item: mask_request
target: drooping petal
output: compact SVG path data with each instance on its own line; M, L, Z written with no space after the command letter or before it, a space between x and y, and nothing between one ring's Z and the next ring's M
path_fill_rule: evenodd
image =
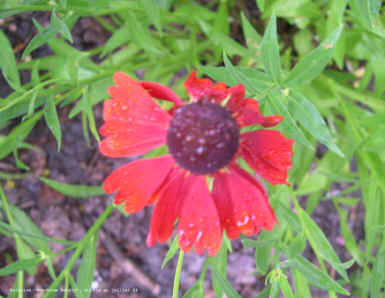
M269 204L266 193L261 185L249 174L237 166L231 166L229 171L218 172L214 178L214 183L212 195L215 201L218 211L222 227L226 230L226 233L231 240L236 239L242 233L248 236L258 233L261 228L268 230L272 229L277 221L273 211Z
M206 248L209 255L213 256L217 254L220 248L222 235L219 219L216 207L212 197L209 192L205 176L196 176L191 174L190 176L186 178L186 188L188 192L183 195L185 196L179 220L178 229L179 241L179 245L183 251L187 252L195 245L195 250L200 256Z
M231 110L234 114L236 118L238 123L241 127L251 125L258 124L264 127L271 127L276 125L282 121L283 117L279 115L269 116L265 116L260 112L259 105L258 101L254 99L240 97L239 95L237 96L231 97L226 107Z
M180 211L184 198L184 183L186 172L178 168L174 168L170 173L164 186L159 193L159 198L155 205L155 206L151 222L151 227L146 242L149 247L152 247L157 242L166 242L172 234L175 222L180 213Z
M159 99L170 101L175 103L174 109L175 108L183 105L183 102L176 93L169 88L158 83L146 81L139 82L145 90L153 97Z
M223 82L219 82L215 84L208 78L198 79L194 70L190 75L185 82L185 87L188 93L192 96L195 101L198 101L202 99L206 99L215 102L219 104L222 100L226 98L228 94L228 90Z
M126 74L119 72L114 74L114 80L117 85L109 88L109 92L112 98L104 103L103 119L107 123L101 127L101 134L107 138L100 143L101 152L106 155L113 157L118 157L141 154L159 146L160 140L164 140L161 144L164 144L170 119L170 115L157 104L139 83Z
M255 170L258 174L269 182L274 185L279 184L288 184L287 179L287 173L291 166L291 161L293 140L285 138L279 131L271 130L259 130L251 132L245 133L241 136L240 154L246 161L251 168Z
M139 155L149 151L166 143L167 130L157 124L151 125L148 124L142 125L135 123L129 125L121 121L112 120L105 123L99 130L102 136L107 136L104 140L99 143L99 148L100 152L107 156L114 157L121 157L133 155Z
M125 202L125 210L129 213L134 213L142 209L148 204L152 197L162 185L175 164L170 154L157 158L136 160L127 164L122 167L115 170L106 178L103 184L104 191L109 194L117 192L114 199L115 203L118 204Z

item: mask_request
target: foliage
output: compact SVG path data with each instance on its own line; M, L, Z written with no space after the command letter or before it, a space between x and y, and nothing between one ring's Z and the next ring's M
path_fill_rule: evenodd
M34 20L39 33L28 43L21 58L16 58L7 36L0 31L0 65L3 75L13 90L9 96L0 100L0 127L8 129L8 133L0 136L0 159L13 154L18 162L18 150L32 149L26 138L42 118L57 141L60 151L62 132L58 115L63 107L71 105L70 119L80 113L85 137L99 139L93 111L94 106L107 99L107 87L112 84L112 73L123 71L135 76L137 70L145 70L143 79L168 85L177 78L173 89L182 96L184 79L174 75L197 69L214 79L232 85L243 82L249 97L257 98L266 115L279 114L285 117L279 129L296 141L293 167L290 172L291 187L269 187L271 201L280 223L272 232L261 232L257 240L243 239L243 245L255 249L256 271L266 276L266 289L258 296L310 297L312 287L322 288L333 298L339 294L366 297L381 297L384 288L385 224L385 140L385 70L385 11L381 0L292 0L256 0L260 16L240 11L241 1L213 1L206 5L189 0L94 1L56 0L26 0L22 1L4 0L0 12L2 18L27 12L43 11L51 13L50 24L44 28ZM23 288L24 273L34 274L37 264L44 262L48 266L52 281L49 290L56 289L64 279L66 288L85 289L90 287L95 266L97 231L114 207L108 208L79 243L46 237L23 211L9 202L0 186L1 206L9 223L1 222L0 233L15 240L18 259L0 270L0 276L18 273L13 288ZM240 297L226 277L228 245L223 244L220 255L207 259L200 278L184 297L203 297L203 282L208 268L217 297ZM325 200L332 201L340 220L341 235L352 260L342 262L325 234L312 218L313 210ZM103 46L87 51L79 51L73 45L71 30L81 17L93 17L112 35ZM81 198L102 194L101 188L75 185L67 185L42 177L43 182L69 197ZM55 255L48 244L53 241L64 243L73 253L64 270L57 277L51 264ZM361 240L352 232L348 219L348 211L359 204L365 207L364 236ZM54 55L33 59L34 50L47 43ZM311 247L319 263L313 264L302 255L307 246ZM22 70L31 72L31 81L23 85L18 74ZM69 273L79 257L83 260L75 278ZM242 29L244 42L229 29L238 26ZM321 143L329 149L321 157L315 152ZM176 254L177 250L174 244L163 265ZM347 185L337 193L333 191L338 184ZM16 162L22 171L28 170L26 165ZM79 297L86 297L90 293L79 291ZM7 178L7 173L0 173L0 179ZM101 63L95 63L95 55L101 59ZM358 189L362 197L354 197ZM306 205L301 207L299 196ZM254 28L265 28L263 33ZM51 296L47 290L43 297Z

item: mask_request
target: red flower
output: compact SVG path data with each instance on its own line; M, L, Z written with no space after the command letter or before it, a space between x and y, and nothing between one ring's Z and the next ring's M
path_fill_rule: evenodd
M222 82L214 84L210 79L198 79L194 71L185 82L185 86L192 99L192 103L185 105L173 91L157 83L136 81L124 73L118 73L114 75L115 86L109 88L110 99L105 102L103 116L105 123L100 129L100 133L106 138L100 142L100 151L105 155L112 157L121 157L143 154L161 145L167 144L170 153L160 157L138 160L131 162L116 170L104 181L103 188L108 193L116 193L114 200L115 204L125 203L125 210L129 213L137 212L147 205L155 204L150 231L147 238L147 245L152 246L157 242L165 242L172 234L175 222L178 221L179 245L183 251L188 251L194 246L197 253L202 254L206 248L209 255L215 256L220 247L224 229L230 239L236 239L242 233L248 235L256 234L262 228L270 231L277 221L264 188L255 178L237 165L237 158L243 158L252 169L263 178L272 184L287 184L287 172L291 165L292 145L294 140L286 139L279 131L262 129L241 134L240 127L257 124L266 127L272 127L282 121L283 117L279 116L264 117L261 113L256 100L244 97L244 88L242 84L228 88ZM169 111L161 108L153 98L174 102L174 107ZM207 176L214 179L211 192L207 183Z

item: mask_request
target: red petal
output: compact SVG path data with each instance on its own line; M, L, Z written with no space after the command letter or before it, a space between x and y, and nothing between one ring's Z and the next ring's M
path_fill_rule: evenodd
M103 154L114 157L142 154L158 146L159 146L160 139L165 140L170 119L170 116L167 111L162 110L156 102L139 83L126 74L118 72L114 74L114 80L117 85L109 88L109 93L113 97L104 103L103 119L106 123L101 129L101 134L108 138L100 143L100 147ZM142 126L144 131L139 131Z
M198 79L194 70L187 79L185 83L185 87L188 93L197 101L206 98L210 100L214 100L217 103L219 103L228 96L228 90L223 82L219 82L214 85L212 81L206 78L202 79Z
M261 185L249 174L237 166L232 166L228 172L220 172L215 175L214 185L212 194L216 204L220 218L222 227L225 229L228 236L232 240L238 238L241 232L249 236L259 232L262 227L267 230L271 230L277 221L273 211L268 202L268 198Z
M179 98L179 96L172 91L172 90L167 87L157 83L145 81L140 82L140 83L152 97L159 99L170 101L174 102L175 104L174 108L178 107L183 105L183 101Z
M99 143L99 149L102 154L112 157L121 157L133 155L140 155L166 143L167 130L155 124L151 125L127 124L120 121L113 120L105 123L100 129L100 134L107 137Z
M150 231L147 237L147 244L150 248L157 242L166 242L172 234L175 222L180 213L180 209L182 205L184 195L183 188L186 172L175 167L170 173L168 180L159 195L159 199L155 206L152 218Z
M250 125L257 124L261 125L265 127L271 127L276 125L282 121L283 117L279 115L265 117L260 111L259 107L259 103L254 99L248 98L240 100L238 96L237 98L232 101L231 98L227 106L235 115L238 122L241 127Z
M133 213L138 211L145 207L151 199L153 195L157 192L158 188L162 186L167 176L175 164L171 156L167 155L157 158L137 160L127 164L122 167L115 170L106 178L103 184L103 187L107 194L117 192L114 199L116 204L119 204L125 202L125 210L129 213Z
M186 180L188 191L185 195L178 226L179 244L182 250L187 252L195 245L195 250L200 256L206 248L209 255L214 256L218 253L221 243L222 234L217 211L214 201L209 192L205 176L196 176L191 174Z
M257 130L257 131L245 133L241 137L241 155L246 161L258 174L269 182L274 185L279 184L288 184L287 179L287 173L291 166L292 147L294 140L285 138L279 131L271 130Z

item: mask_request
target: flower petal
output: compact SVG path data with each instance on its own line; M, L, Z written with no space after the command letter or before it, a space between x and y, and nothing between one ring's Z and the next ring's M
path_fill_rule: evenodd
M102 125L99 131L102 135L107 137L99 143L99 149L102 154L112 157L122 157L126 156L139 155L147 152L166 143L167 130L155 124L153 125L145 124L147 125L141 125L136 123L128 124L121 121L112 120Z
M274 185L279 184L288 184L287 179L287 173L291 166L291 161L293 140L285 138L280 132L273 130L257 130L257 131L245 133L241 136L241 155L246 161L251 168L255 170L258 174L269 182Z
M248 98L244 99L240 92L236 92L237 95L231 97L226 107L234 113L238 123L241 127L250 125L257 124L261 125L265 127L271 127L276 125L282 121L283 117L279 115L269 116L265 116L260 112L259 105L258 101L254 99ZM235 86L231 88L235 88Z
M198 100L205 99L212 100L219 104L222 100L226 98L228 94L228 90L223 82L219 82L215 84L209 79L206 78L202 79L198 79L194 70L190 75L185 82L185 87L188 93L192 96L195 101L200 101Z
M148 246L151 247L157 242L166 242L172 234L175 222L180 213L180 210L183 202L184 192L184 181L186 172L175 167L170 173L166 182L159 195L159 199L156 203L151 222L151 227L146 241Z
M269 204L266 193L261 185L249 174L237 166L231 166L229 171L223 171L216 174L214 178L214 184L212 194L216 204L220 218L222 227L226 230L226 233L231 240L238 238L241 233L250 236L259 232L261 228L268 230L272 229L277 221L273 211Z
M164 144L170 119L170 115L157 104L139 83L126 74L119 72L114 74L114 80L117 85L109 88L109 92L112 98L104 102L103 120L107 123L101 127L101 134L107 138L100 143L101 152L106 155L113 157L117 157L141 154L146 152L160 145ZM164 140L161 144L159 140Z
M195 245L195 250L200 256L206 248L209 255L213 256L217 254L220 248L222 235L219 219L216 207L212 197L209 192L205 176L196 176L192 174L186 179L187 194L186 192L180 216L178 227L179 245L183 251L187 252Z
M176 93L175 93L169 88L158 83L146 81L142 81L143 82L140 82L141 86L153 97L159 99L170 101L174 102L175 104L174 108L178 107L183 105L183 102Z
M115 204L120 204L125 202L125 210L129 213L135 213L143 208L148 204L152 197L163 184L167 176L175 164L170 154L157 158L137 160L129 163L113 171L105 180L103 184L104 191L109 194L117 192L114 199Z

